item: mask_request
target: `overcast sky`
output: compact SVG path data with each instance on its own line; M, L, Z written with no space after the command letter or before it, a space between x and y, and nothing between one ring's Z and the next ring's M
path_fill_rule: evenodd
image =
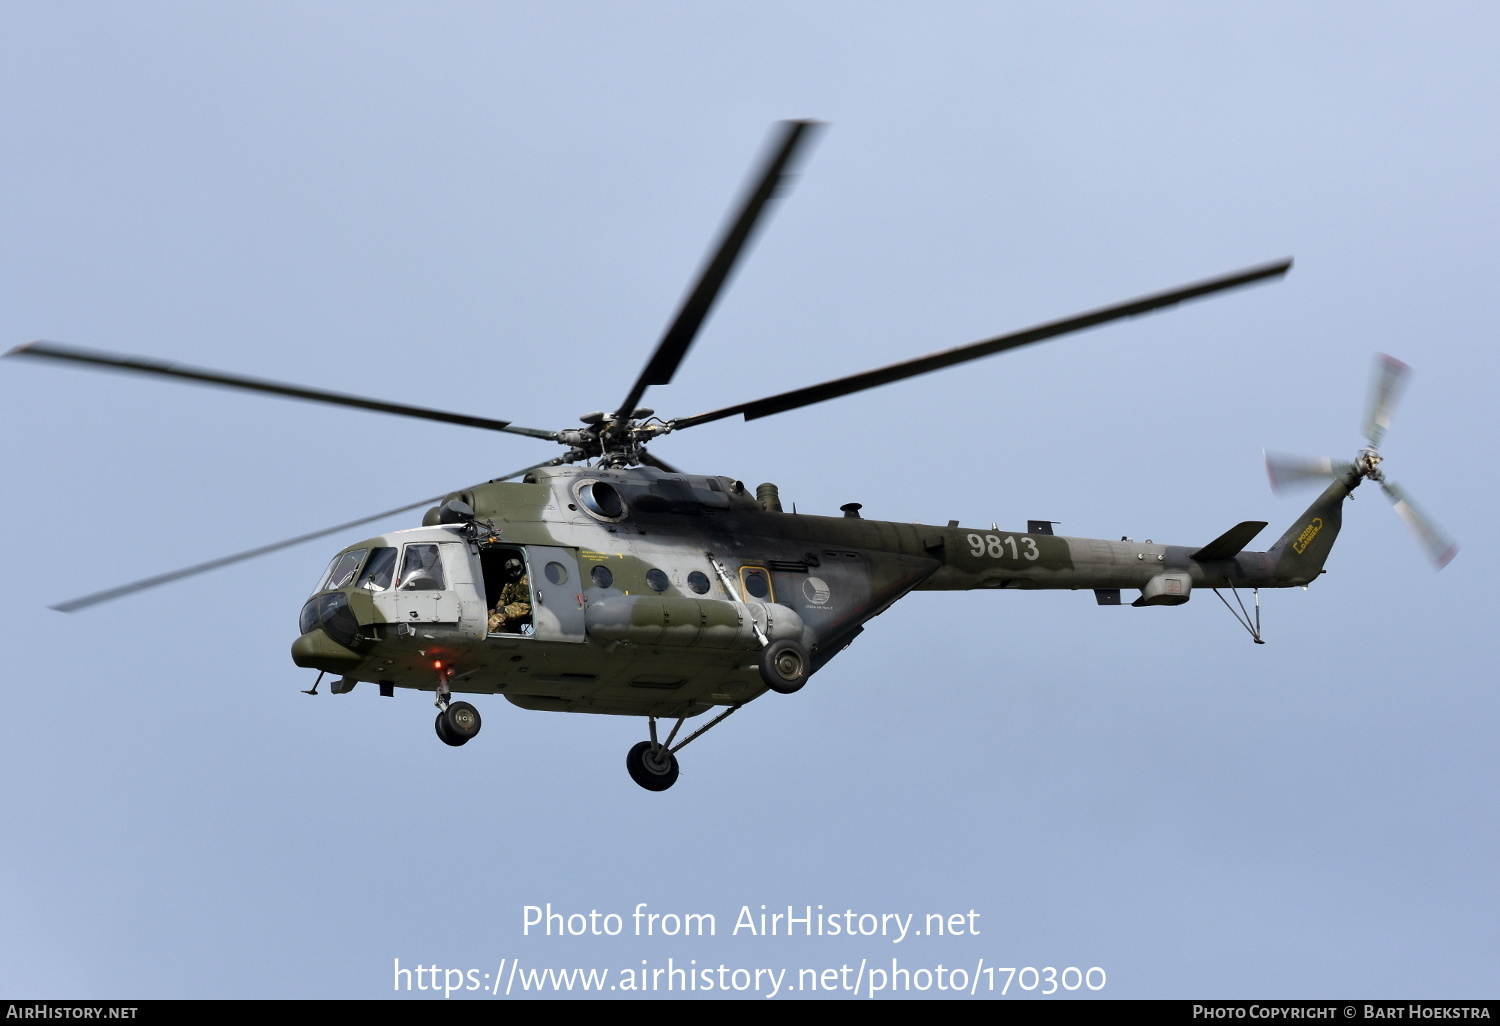
M1495 997L1500 917L1493 475L1500 13L1486 4L135 4L6 2L0 12L0 347L45 338L560 429L622 397L679 300L778 118L829 121L673 384L646 397L664 415L689 415L1289 255L1287 279L752 424L729 419L663 440L655 451L688 470L778 483L785 504L825 515L858 500L871 518L1009 526L1050 518L1064 534L1202 544L1243 519L1269 520L1268 545L1306 503L1267 491L1261 448L1349 457L1357 448L1373 353L1392 352L1416 370L1383 450L1389 471L1463 547L1435 574L1377 490L1359 489L1325 576L1310 589L1262 594L1267 646L1255 646L1209 592L1178 608L1098 608L1086 592L915 594L894 607L795 697L767 695L687 749L671 792L642 792L622 766L642 721L528 712L483 698L484 734L461 750L436 740L428 695L300 695L315 675L290 663L298 608L331 553L365 533L415 525L417 514L70 616L47 603L462 487L553 455L541 441L13 360L0 364L8 629L0 718L0 992L25 997L383 997L401 966L641 969L890 967L1100 967L1108 997ZM977 936L768 938L730 932L742 906L863 913L976 913ZM523 937L524 906L626 915L621 937ZM629 912L714 913L714 938L633 937Z

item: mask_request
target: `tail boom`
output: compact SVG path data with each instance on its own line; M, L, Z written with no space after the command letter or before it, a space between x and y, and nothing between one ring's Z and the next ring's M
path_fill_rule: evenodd
M944 563L915 590L1028 589L1114 590L1142 589L1144 604L1181 604L1195 587L1283 588L1306 585L1320 575L1341 527L1343 503L1363 477L1353 468L1330 484L1268 551L1239 551L1239 546L1253 534L1259 523L1243 523L1206 546L1165 545L1122 539L1118 541L952 528L930 528L925 550Z

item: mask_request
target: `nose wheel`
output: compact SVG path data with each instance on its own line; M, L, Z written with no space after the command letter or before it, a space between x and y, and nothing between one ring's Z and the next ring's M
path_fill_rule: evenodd
M467 702L460 701L450 703L436 715L435 728L438 737L446 744L455 747L465 744L479 733L481 726L481 720L478 710Z

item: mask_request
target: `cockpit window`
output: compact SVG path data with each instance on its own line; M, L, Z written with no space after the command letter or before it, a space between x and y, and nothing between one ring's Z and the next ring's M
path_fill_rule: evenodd
M325 590L343 588L353 581L356 573L368 550L364 549L356 549L341 554L335 560L320 590Z
M406 546L399 581L400 590L442 590L446 587L437 544L411 544Z
M317 583L313 590L313 594L315 594L323 589L324 583L328 580L329 576L339 561L342 556L335 556L329 563L325 569L324 573L317 578Z
M397 561L397 549L389 547L381 547L373 550L369 560L357 583L359 588L377 592L387 590L391 585Z

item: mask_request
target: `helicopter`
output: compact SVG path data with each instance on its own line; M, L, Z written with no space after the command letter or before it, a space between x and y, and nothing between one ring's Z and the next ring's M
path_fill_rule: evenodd
M483 722L477 706L456 696L500 695L520 709L644 717L649 735L628 750L630 778L649 791L664 791L677 782L680 750L759 696L796 693L896 601L923 590L1091 590L1100 605L1122 605L1122 591L1140 591L1132 606L1181 606L1198 590L1212 590L1260 645L1259 589L1306 586L1320 575L1341 527L1343 501L1366 479L1377 482L1439 568L1457 548L1382 471L1378 448L1410 371L1401 361L1380 356L1361 450L1351 462L1266 454L1273 488L1327 479L1322 492L1268 550L1246 549L1268 523L1248 520L1197 546L1055 535L1052 522L1032 520L1022 532L865 519L857 502L831 517L783 510L777 485L680 471L647 449L669 434L729 417L762 418L1285 275L1293 261L1278 260L887 366L696 415L666 420L640 404L649 388L670 383L769 207L786 185L820 122L782 121L716 245L646 364L618 406L582 415L579 427L551 430L43 341L20 345L6 354L243 390L525 436L564 445L565 453L457 491L57 604L67 613L428 506L420 526L364 539L337 552L300 612L292 662L320 672L309 694L331 673L335 695L367 682L388 698L400 687L433 693L439 740L457 748L476 738ZM687 721L714 710L716 715L680 738Z

